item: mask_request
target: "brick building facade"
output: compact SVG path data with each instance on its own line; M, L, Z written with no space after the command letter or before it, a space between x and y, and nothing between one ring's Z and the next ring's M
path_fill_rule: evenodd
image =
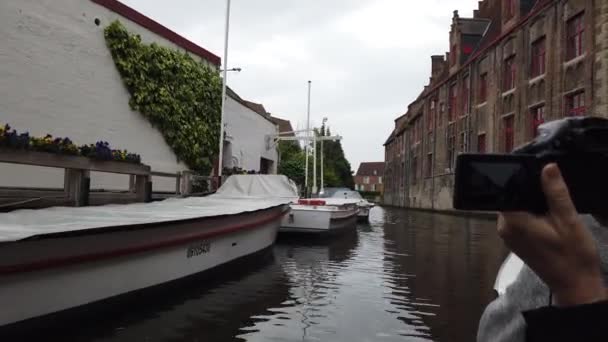
M385 203L390 205L434 209L451 209L454 165L457 154L461 152L507 152L532 138L538 125L545 121L572 115L585 115L608 116L608 1L580 0L483 0L474 12L473 18L462 18L455 10L449 35L450 51L443 56L431 56L431 74L429 82L416 100L408 106L407 112L395 120L395 128L385 143Z
M360 191L373 192L377 192L382 193L384 189L383 180L385 164L384 162L362 162L359 167L354 177L355 190Z

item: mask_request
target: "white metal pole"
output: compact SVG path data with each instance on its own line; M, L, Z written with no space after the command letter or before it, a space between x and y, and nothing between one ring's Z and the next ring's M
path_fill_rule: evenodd
M226 97L227 82L228 68L228 50L229 30L230 12L230 8L231 0L227 0L226 5L225 28L223 71L222 93L221 106L220 136L219 143L218 170L218 176L221 177L223 169L223 155L224 133L224 117Z
M307 114L306 135L307 139L305 141L305 177L305 193L308 193L308 165L309 163L308 158L309 154L310 134L310 109L311 87L311 82L309 79L308 84L308 91L307 110Z
M312 132L313 134L313 178L312 193L316 195L317 193L317 171L316 167L317 163L316 164L317 148L317 143L316 132Z
M323 149L324 143L324 139L322 139L321 142L321 147L320 168L320 193L324 193L324 169L323 171L324 163L324 147Z

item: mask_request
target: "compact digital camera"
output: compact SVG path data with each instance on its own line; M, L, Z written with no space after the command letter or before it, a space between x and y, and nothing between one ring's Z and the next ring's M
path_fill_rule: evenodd
M552 162L557 163L565 180L578 213L605 214L608 210L608 119L596 117L571 117L545 123L539 126L539 134L532 142L518 148L510 154L477 154L467 153L459 155L456 162L455 185L453 200L453 208L465 210L496 211L526 211L541 214L547 211L547 205L541 184L541 171L545 165Z

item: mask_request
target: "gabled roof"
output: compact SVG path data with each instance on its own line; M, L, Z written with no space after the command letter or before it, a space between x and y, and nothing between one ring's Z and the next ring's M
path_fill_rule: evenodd
M362 162L359 167L357 171L356 176L382 176L384 173L384 169L385 163L383 162ZM375 170L375 175L374 173Z
M256 103L250 101L244 100L244 104L252 110L261 115L265 116L269 115L268 114L266 110L262 104Z
M467 35L480 35L478 36L484 35L491 21L485 18L459 18L459 28L461 33Z
M257 111L250 106L253 102L252 102L245 100L238 95L234 90L227 86L226 91L227 96L233 99L238 102L242 105L248 108L258 114L265 119L271 122L276 124L271 118L269 114L265 112L265 110L261 113ZM264 108L263 107L260 103L261 108Z
M276 117L270 116L270 120L274 122L279 128L279 133L289 132L293 132L293 128L290 121ZM293 133L289 133L284 135L285 136L295 136L295 134Z
M90 0L93 2L108 9L158 35L170 41L184 49L208 61L212 64L217 66L221 66L221 58L202 47L187 39L161 24L117 0Z

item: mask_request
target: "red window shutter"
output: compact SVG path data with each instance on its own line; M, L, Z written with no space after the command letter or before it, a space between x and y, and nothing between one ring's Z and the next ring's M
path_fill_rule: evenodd
M584 13L582 13L568 20L566 27L567 40L566 45L567 50L566 53L567 60L569 60L579 56L584 53Z
M533 109L532 110L531 115L532 135L531 139L532 138L536 137L538 134L538 128L540 125L544 123L545 112L545 108L543 104L543 106L537 107Z

